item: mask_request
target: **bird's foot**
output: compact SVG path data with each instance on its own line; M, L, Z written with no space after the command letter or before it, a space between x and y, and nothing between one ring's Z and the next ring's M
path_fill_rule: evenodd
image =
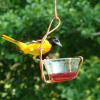
M33 56L33 60L37 63L41 60Z
M47 57L46 55L46 59L49 59L48 55Z

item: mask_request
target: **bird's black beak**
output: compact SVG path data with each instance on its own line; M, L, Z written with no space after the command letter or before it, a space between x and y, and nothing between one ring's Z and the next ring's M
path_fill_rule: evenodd
M57 44L57 45L61 47L62 47L62 45L60 41L55 43Z

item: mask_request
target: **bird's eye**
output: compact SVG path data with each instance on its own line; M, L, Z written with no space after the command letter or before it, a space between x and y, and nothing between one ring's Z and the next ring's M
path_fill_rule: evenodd
M57 42L60 40L56 39L53 41Z

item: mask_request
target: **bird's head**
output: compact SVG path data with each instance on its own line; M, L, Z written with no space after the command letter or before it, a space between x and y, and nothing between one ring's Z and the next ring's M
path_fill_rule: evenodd
M52 45L57 45L61 47L62 47L62 45L60 41L57 37L49 37L48 40Z

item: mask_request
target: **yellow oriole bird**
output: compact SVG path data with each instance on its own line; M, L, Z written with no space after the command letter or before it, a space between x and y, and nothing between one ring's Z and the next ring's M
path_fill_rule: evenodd
M33 55L33 58L35 58L40 55L40 50L41 40L34 41L34 39L32 42L28 42L24 43L14 39L6 35L2 35L2 38L8 41L17 45L21 51L25 54L29 54ZM54 37L50 38L44 41L42 50L43 54L43 55L49 52L50 50L51 52L52 47L55 45L62 46L58 38Z

